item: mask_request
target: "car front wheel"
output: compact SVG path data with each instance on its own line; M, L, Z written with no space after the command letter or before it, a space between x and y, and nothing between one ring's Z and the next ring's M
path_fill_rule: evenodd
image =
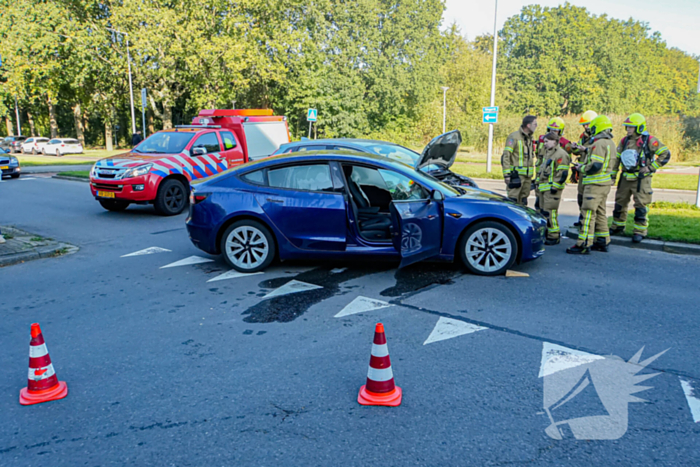
M459 251L462 262L469 271L478 275L492 276L504 274L516 261L518 253L518 246L514 234L505 226L497 222L485 221L476 224L469 228L460 238Z
M252 273L260 271L269 266L274 259L276 251L275 243L271 231L259 222L248 220L241 220L228 227L221 238L221 250L227 263L237 271L245 273Z
M157 212L162 215L169 216L176 215L182 212L188 204L188 196L185 185L177 179L168 179L160 184L156 198L154 202L154 206Z

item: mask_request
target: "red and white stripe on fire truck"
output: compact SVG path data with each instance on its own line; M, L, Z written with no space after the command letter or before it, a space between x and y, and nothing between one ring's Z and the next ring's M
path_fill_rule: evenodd
M149 172L160 177L165 177L172 174L182 174L191 180L205 178L221 172L228 168L228 163L226 159L222 157L217 153L213 153L194 157L190 157L189 152L186 150L177 155L159 157L153 160L113 159L98 161L98 167L106 167L129 168L150 163L152 166Z

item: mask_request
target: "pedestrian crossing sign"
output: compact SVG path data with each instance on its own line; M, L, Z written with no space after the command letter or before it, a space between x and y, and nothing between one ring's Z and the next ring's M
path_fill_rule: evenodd
M317 121L317 109L309 108L307 114L307 121L312 122L313 122Z

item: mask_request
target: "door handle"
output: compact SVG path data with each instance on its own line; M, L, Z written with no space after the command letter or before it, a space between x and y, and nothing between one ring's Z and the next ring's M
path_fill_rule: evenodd
M428 215L427 218L429 219L433 219L437 217L436 215Z
M268 203L269 202L283 204L283 202L284 201L275 199L269 198L267 198Z

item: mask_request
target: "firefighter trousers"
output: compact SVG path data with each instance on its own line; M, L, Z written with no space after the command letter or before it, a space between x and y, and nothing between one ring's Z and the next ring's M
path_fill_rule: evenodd
M647 206L652 202L652 176L645 177L640 180L627 180L623 174L619 182L615 198L615 204L613 214L613 226L617 229L624 229L626 223L630 199L633 198L635 211L634 218L634 234L638 234L645 237L648 231Z
M577 243L578 246L586 246L590 247L594 241L606 243L606 245L610 243L610 237L606 213L606 201L611 189L610 185L584 185L583 199L581 212L582 220L582 225L579 232Z
M554 195L549 191L541 192L537 192L541 200L541 208L540 210L542 214L547 220L547 238L554 240L560 238L560 227L558 221L558 216L562 193L562 190L558 190Z
M517 188L507 188L507 196L512 200L526 207L528 202L528 197L531 191L532 179L525 177L521 175L520 179L522 183L521 187Z

